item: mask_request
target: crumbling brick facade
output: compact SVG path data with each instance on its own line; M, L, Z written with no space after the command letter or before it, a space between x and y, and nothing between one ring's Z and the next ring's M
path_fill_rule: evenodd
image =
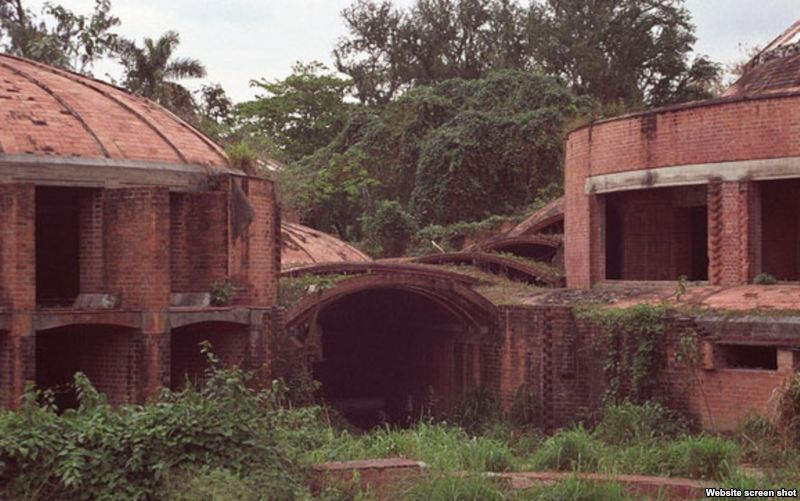
M2 113L0 167L0 406L18 408L26 383L55 389L62 405L76 404L68 385L74 373L81 370L112 404L143 401L162 387L170 387L187 372L198 371L199 341L210 340L224 362L262 370L269 367L268 337L274 335L279 259L279 219L272 182L231 168L221 148L171 113L106 84L26 60L0 55L0 77L6 82L0 92ZM224 305L209 305L211 287L229 280L235 292Z

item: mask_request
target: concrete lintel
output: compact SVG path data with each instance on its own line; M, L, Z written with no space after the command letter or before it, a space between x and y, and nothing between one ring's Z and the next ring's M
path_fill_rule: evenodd
M781 158L684 165L622 172L587 177L585 183L585 194L601 194L622 191L665 187L699 185L708 183L712 179L719 179L726 182L752 180L756 181L795 178L800 178L800 157L785 157Z
M717 344L747 344L795 347L800 346L800 316L737 315L716 315L712 314L698 316L695 322L711 335L707 339Z
M186 310L171 309L169 312L169 325L173 329L193 324L209 322L222 322L239 324L245 326L249 326L251 322L251 312L249 308L226 308L214 309Z
M241 173L224 167L189 164L177 164L124 160L40 156L30 155L0 155L0 182L28 182L39 185L93 187L102 188L117 188L141 186L166 186L175 191L191 191L203 188L209 175L222 174L241 175Z
M33 314L33 330L38 331L73 325L109 325L133 328L136 329L141 328L141 312L113 310L96 311L54 310L49 311L40 311Z

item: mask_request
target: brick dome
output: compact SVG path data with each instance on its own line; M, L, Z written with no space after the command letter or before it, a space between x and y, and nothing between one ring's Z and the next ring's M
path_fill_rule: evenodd
M175 171L177 165L202 166L205 172L216 170L229 171L224 151L206 136L158 104L101 81L32 61L7 55L0 55L0 161L36 160L35 165L45 160L56 164L59 158L67 159L73 165L84 159L93 165L151 167L155 162Z

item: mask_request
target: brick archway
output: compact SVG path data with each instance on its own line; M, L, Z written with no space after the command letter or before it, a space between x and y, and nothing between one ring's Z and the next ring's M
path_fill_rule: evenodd
M463 381L472 380L467 367L458 357L466 343L478 346L491 340L496 343L498 313L493 304L471 288L477 281L459 274L417 265L391 265L391 267L347 278L330 289L308 295L287 312L287 327L294 344L301 346L313 366L314 375L322 384L322 395L356 425L368 427L384 421L403 424L418 416L432 398L444 406L464 390ZM500 376L487 367L484 383Z

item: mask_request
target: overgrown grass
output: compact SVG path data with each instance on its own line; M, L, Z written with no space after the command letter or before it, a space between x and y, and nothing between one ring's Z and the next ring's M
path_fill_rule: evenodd
M489 437L471 437L461 428L452 425L421 422L412 428L403 430L381 428L365 434L357 436L345 431L330 430L323 446L311 452L310 459L315 462L338 461L360 459L392 457L403 457L423 461L435 470L450 472L458 471L491 472L511 471L517 468L518 461L508 444Z

